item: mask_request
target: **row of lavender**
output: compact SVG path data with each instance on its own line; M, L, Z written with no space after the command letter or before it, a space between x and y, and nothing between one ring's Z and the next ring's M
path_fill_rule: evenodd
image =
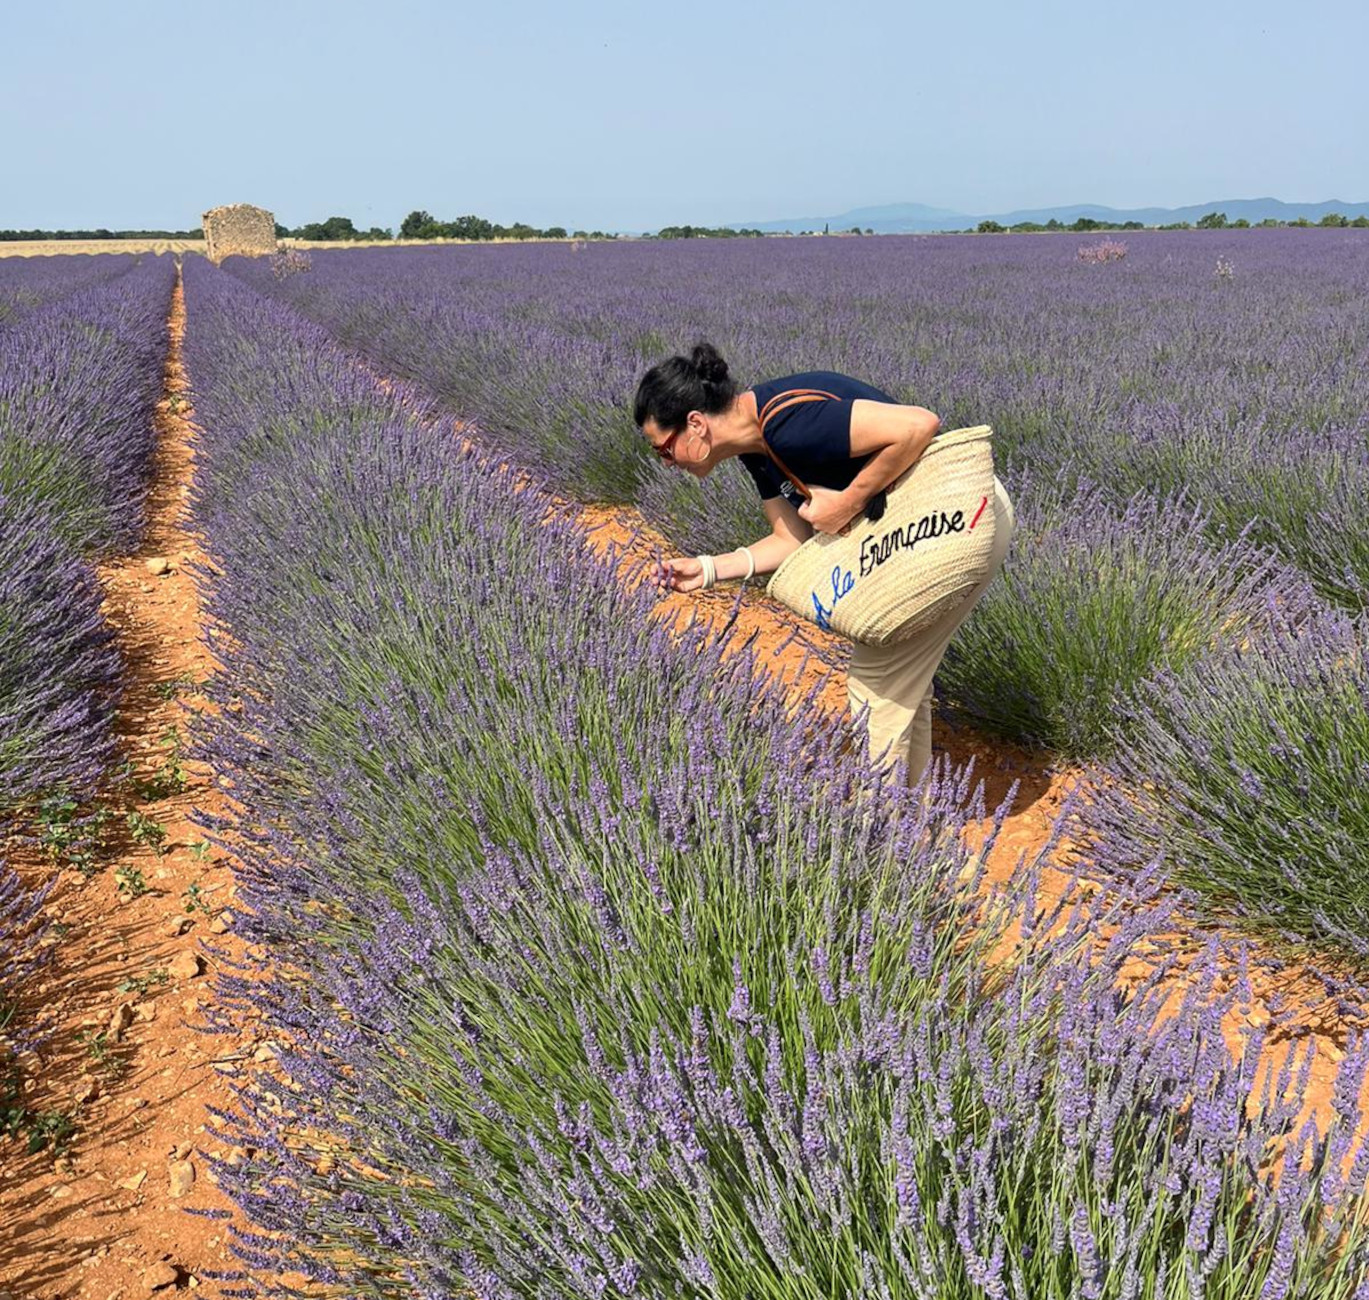
M1369 540L1369 367L1369 322L1354 306L1369 283L1369 241L1357 232L1313 242L1290 230L1251 242L1181 235L1137 239L1123 264L1080 265L1068 239L909 239L483 249L384 250L316 255L310 271L276 279L264 263L230 260L233 273L311 315L339 340L480 424L482 437L571 493L636 502L691 548L726 549L755 535L760 517L750 482L729 463L704 486L654 463L629 423L629 394L644 365L701 333L722 343L743 379L822 365L845 369L946 413L948 424L993 419L1018 510L1018 531L1004 572L951 647L937 679L942 698L986 728L1081 761L1106 761L1128 791L1158 791L1144 818L1110 806L1091 811L1085 834L1107 828L1109 853L1131 870L1165 848L1186 885L1272 931L1369 952L1369 681L1364 628L1337 611L1360 604ZM1239 275L1213 277L1208 261L1235 257Z
M166 321L175 268L170 258L140 260L118 257L35 275L28 283L46 289L47 300L0 334L0 838L16 812L30 818L48 799L61 805L93 794L110 770L119 665L111 634L100 613L103 595L91 563L99 554L134 548L142 528L142 502L152 469L153 417L167 344ZM29 1130L30 1145L44 1141L25 1108L20 1062L49 1029L40 1016L19 1013L25 987L51 950L43 943L46 890L28 891L10 866L0 859L0 1134ZM0 286L17 282L0 262Z
M154 452L153 408L160 394L168 305L176 271L171 258L147 259L121 277L62 297L0 335L0 812L23 804L62 783L78 794L93 791L111 755L110 720L118 665L100 611L102 595L91 565L93 557L135 549L143 526L142 509Z
M134 254L83 254L45 257L0 257L0 328L11 326L46 303L54 302L80 289L108 282L128 273L142 260Z
M959 832L982 809L951 779L927 808L901 790L873 788L833 727L755 693L751 662L687 631L675 641L566 518L546 524L547 502L461 454L451 425L424 421L367 381L322 332L208 264L187 261L187 361L202 431L195 507L215 565L210 608L232 633L220 711L203 719L199 747L236 793L238 817L204 824L241 858L242 929L264 955L218 984L225 1030L251 1007L282 1041L281 1076L242 1086L221 1133L254 1153L215 1172L253 1221L229 1295L302 1294L283 1279L298 1272L354 1295L849 1297L1353 1297L1366 1296L1369 1145L1355 1141L1369 1042L1349 1044L1328 1135L1289 1131L1310 1060L1259 1080L1263 1032L1247 1027L1240 1059L1230 1056L1220 1023L1250 995L1245 980L1220 998L1201 977L1170 1016L1160 976L1123 993L1118 972L1169 920L1147 878L1126 898L1051 917L1036 915L1030 871L1019 893L987 897ZM987 955L1016 924L1025 938L1009 958Z

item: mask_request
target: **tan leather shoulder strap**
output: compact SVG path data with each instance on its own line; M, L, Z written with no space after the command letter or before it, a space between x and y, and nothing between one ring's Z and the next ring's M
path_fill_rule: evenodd
M809 389L791 389L777 394L768 401L759 416L763 445L767 454L784 475L790 480L806 500L811 500L812 494L806 485L786 467L764 436L766 424L782 411L797 405L813 401L842 400L836 395L823 390Z

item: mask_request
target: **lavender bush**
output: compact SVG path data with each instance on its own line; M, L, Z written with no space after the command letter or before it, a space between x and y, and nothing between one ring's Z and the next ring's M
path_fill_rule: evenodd
M171 257L147 258L120 279L68 295L29 316L15 328L0 333L0 489L11 499L40 503L54 532L84 554L133 550L141 533L143 501L151 473L154 436L152 413L160 393L167 342L166 321L175 271Z
M42 792L61 785L80 795L90 795L113 756L112 712L117 700L119 661L112 636L100 613L103 594L91 568L50 530L46 513L34 504L13 500L0 491L0 813L31 802Z
M1298 942L1310 939L1369 956L1369 663L1365 620L1326 613L1298 633L1277 634L1257 653L1234 644L1195 665L1181 680L1163 673L1144 688L1130 726L1131 743L1115 755L1107 770L1121 785L1100 784L1097 805L1088 812L1086 827L1099 838L1098 864L1124 873L1164 852L1177 879L1202 891L1258 926Z
M985 729L1042 743L1070 760L1097 758L1128 744L1125 709L1137 687L1163 669L1182 681L1187 669L1216 647L1259 640L1270 626L1293 629L1321 605L1305 576L1242 538L1219 547L1205 540L1206 511L1180 494L1163 501L1140 494L1119 511L1097 485L1061 477L1054 481L1028 480L1005 567L951 643L938 675L939 690Z
M64 254L54 256L32 257L0 256L0 329L14 324L43 304L56 301L80 289L109 281L126 274L141 260L138 256L130 254Z
M726 658L694 629L673 640L571 525L458 451L450 430L420 422L360 381L316 332L207 265L187 263L188 363L205 439L197 505L217 570L211 606L232 632L228 667L240 697L202 725L201 751L231 783L240 814L205 825L242 855L243 933L267 949L262 963L219 982L225 1033L251 1004L279 1040L282 1077L243 1088L221 1134L255 1149L242 1164L210 1163L259 1229L234 1237L244 1266L229 1294L302 1294L280 1281L287 1268L356 1296L916 1296L1356 1295L1369 1260L1361 1214L1369 1152L1352 1138L1369 1047L1350 1045L1328 1138L1302 1132L1276 1171L1268 1157L1298 1107L1295 1068L1246 1113L1261 1036L1233 1061L1219 1025L1250 989L1213 993L1217 946L1181 1008L1162 1023L1160 979L1124 995L1117 972L1170 919L1145 872L1127 900L1040 916L1029 873L1020 895L985 899L959 831L982 811L962 773L938 783L929 806L871 780L836 728L753 686L748 653ZM1026 929L1016 960L989 967L983 957L1017 914ZM1088 937L1115 922L1118 936L1101 948Z

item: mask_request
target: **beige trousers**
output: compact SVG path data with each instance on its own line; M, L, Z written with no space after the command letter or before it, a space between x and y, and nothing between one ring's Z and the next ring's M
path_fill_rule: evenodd
M867 751L872 765L880 771L891 767L900 760L907 761L907 785L916 786L931 760L931 721L934 674L956 630L966 618L998 572L1009 547L1015 523L1013 505L1001 482L995 478L993 507L995 511L995 539L989 574L962 602L909 640L883 647L854 644L848 674L848 698L853 717L868 706Z

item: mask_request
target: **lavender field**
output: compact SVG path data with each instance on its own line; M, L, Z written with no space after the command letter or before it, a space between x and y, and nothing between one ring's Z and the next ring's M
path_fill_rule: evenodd
M407 380L479 430L479 436L574 499L634 503L685 552L730 549L765 532L749 479L730 462L704 486L657 463L631 425L629 394L647 364L703 335L716 341L744 382L811 368L837 368L939 411L946 426L992 422L1001 472L1018 502L1020 525L1004 572L950 648L937 680L944 705L984 729L1154 790L1162 814L1111 832L1097 864L1104 875L1164 852L1178 881L1271 934L1366 953L1369 941L1369 784L1360 778L1369 745L1364 613L1369 590L1369 346L1369 239L1357 230L1136 234L1119 260L1086 261L1079 236L693 242L316 253L308 271L231 258L227 270L308 316L378 371ZM1230 683L1260 676L1242 726L1193 730L1210 658ZM1269 855L1267 790L1286 789L1291 761L1298 817L1279 816L1280 852ZM1302 684L1330 672L1336 663L1336 710ZM1328 739L1347 769L1300 756L1304 736L1313 752ZM1349 617L1348 630L1329 640L1318 628ZM1078 828L1087 836L1112 816L1102 810Z
M272 1045L268 1067L230 1075L234 1106L208 1108L228 1158L197 1152L237 1215L222 1226L239 1267L201 1275L225 1296L962 1300L1369 1300L1369 522L1368 238L1350 229L1129 235L1124 258L1080 259L1080 237L819 239L356 250L182 267L195 464L186 502L216 662L187 751L216 786L192 817L206 849L232 859L235 953L213 948L207 1038L226 1044L247 1025ZM630 395L645 366L702 335L718 344L744 383L815 366L843 370L938 411L947 426L988 422L1019 519L1012 554L942 665L941 708L983 738L1034 745L1041 769L1078 770L1081 795L1005 882L989 872L1017 790L992 808L971 769L943 767L923 799L872 777L842 718L783 695L739 632L670 625L590 542L580 503L631 504L684 551L731 548L766 531L749 479L724 472L699 485L657 463L631 422ZM120 677L93 564L139 546L153 464L174 266L164 258L0 272L0 602L0 812L24 825L109 787ZM0 866L0 1055L27 1050L45 1026L9 1019L42 962L42 897ZM1278 991L1312 960L1337 1023L1313 1036ZM1044 883L1066 839L1080 878L1059 898ZM516 492L501 459L531 476Z
M214 1170L259 1230L237 1237L242 1268L221 1279L230 1295L306 1294L279 1281L288 1270L346 1295L911 1297L1364 1296L1369 1268L1362 1102L1369 1038L1353 1038L1338 1072L1330 1129L1292 1128L1312 1058L1289 1055L1279 1078L1258 1069L1267 1031L1245 1023L1233 1052L1221 1025L1250 995L1248 942L1213 942L1175 1009L1163 961L1138 986L1120 978L1173 922L1152 868L1067 914L1036 908L1034 862L1013 889L987 894L962 831L986 812L955 778L938 785L929 809L899 790L872 787L834 720L819 726L756 698L747 654L728 659L696 629L673 638L588 548L583 527L458 448L455 425L380 389L322 330L223 271L187 262L187 357L204 453L194 504L216 563L211 607L235 638L197 749L232 785L239 811L203 825L240 856L245 932L265 957L221 978L221 1029L253 1014L278 1030L282 1076L244 1085L219 1134L254 1155ZM502 599L489 574L519 571L518 600ZM988 956L1012 932L1011 957Z

